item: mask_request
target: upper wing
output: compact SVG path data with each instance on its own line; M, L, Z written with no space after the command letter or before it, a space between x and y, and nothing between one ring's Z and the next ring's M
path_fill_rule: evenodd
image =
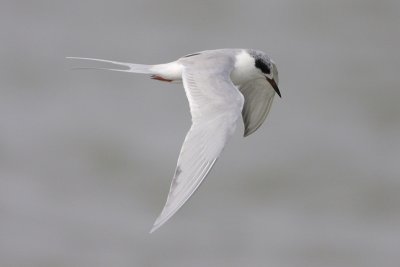
M243 104L243 97L230 80L231 64L229 58L212 59L191 61L184 63L184 68L182 77L185 90L189 103L192 119L192 126L187 134L180 153L175 173L171 185L166 203L161 213L155 222L151 232L153 232L168 220L189 198L195 191L209 172L216 160L219 156L229 138L233 133L236 127L236 123L240 116Z
M271 86L266 79L261 78L259 79L252 80L242 85L239 89L245 99L244 108L243 106L242 115L245 127L244 136L248 136L257 130L261 126L269 112L273 99L275 92Z

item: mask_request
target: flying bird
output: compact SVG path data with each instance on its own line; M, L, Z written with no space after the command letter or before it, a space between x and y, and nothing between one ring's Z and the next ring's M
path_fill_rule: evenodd
M182 82L188 100L192 119L192 125L186 136L181 149L165 206L153 225L150 233L155 231L175 214L196 190L207 175L220 155L229 138L233 135L238 120L242 117L244 124L244 136L250 135L260 127L269 112L275 93L282 97L278 87L278 71L275 62L264 52L251 49L219 49L199 52L186 55L170 63L151 65L136 64L93 58L67 57L73 59L88 60L109 63L125 67L125 69L109 68L84 68L88 69L99 69L123 72L150 74L152 79L167 82Z

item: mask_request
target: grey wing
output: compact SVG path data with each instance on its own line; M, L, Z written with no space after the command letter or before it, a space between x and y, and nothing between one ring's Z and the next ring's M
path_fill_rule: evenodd
M227 141L234 131L243 106L243 97L230 80L231 65L229 61L221 60L214 62L214 66L208 65L209 59L206 64L198 63L188 64L184 66L182 78L185 90L189 103L192 119L192 125L185 139L179 156L175 174L173 178L166 203L161 213L155 222L151 232L156 230L177 212L182 205L186 202L199 186L209 172L222 151Z
M243 107L242 114L243 119L245 128L244 132L244 136L248 136L257 130L262 124L265 120L268 114L271 107L275 92L271 86L266 79L261 78L259 79L252 80L246 83L239 88L245 99L245 102Z

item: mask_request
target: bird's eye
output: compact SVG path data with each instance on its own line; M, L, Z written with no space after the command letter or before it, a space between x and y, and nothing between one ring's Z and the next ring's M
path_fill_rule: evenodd
M264 74L271 74L271 69L269 65L265 63L262 59L256 59L255 64L255 66L261 70Z

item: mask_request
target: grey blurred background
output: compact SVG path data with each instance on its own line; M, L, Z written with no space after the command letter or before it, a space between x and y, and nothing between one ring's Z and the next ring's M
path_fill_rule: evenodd
M2 1L0 14L0 266L353 266L400 266L400 26L400 0L319 1L315 0L233 1L121 1ZM282 99L276 98L267 121L255 134L243 139L241 126L204 184L190 201L164 226L152 235L148 233L165 200L182 141L190 125L188 105L182 87L150 80L146 76L98 71L70 71L71 67L93 65L65 60L65 56L86 56L149 64L170 61L190 52L225 47L253 48L267 51L279 65Z

